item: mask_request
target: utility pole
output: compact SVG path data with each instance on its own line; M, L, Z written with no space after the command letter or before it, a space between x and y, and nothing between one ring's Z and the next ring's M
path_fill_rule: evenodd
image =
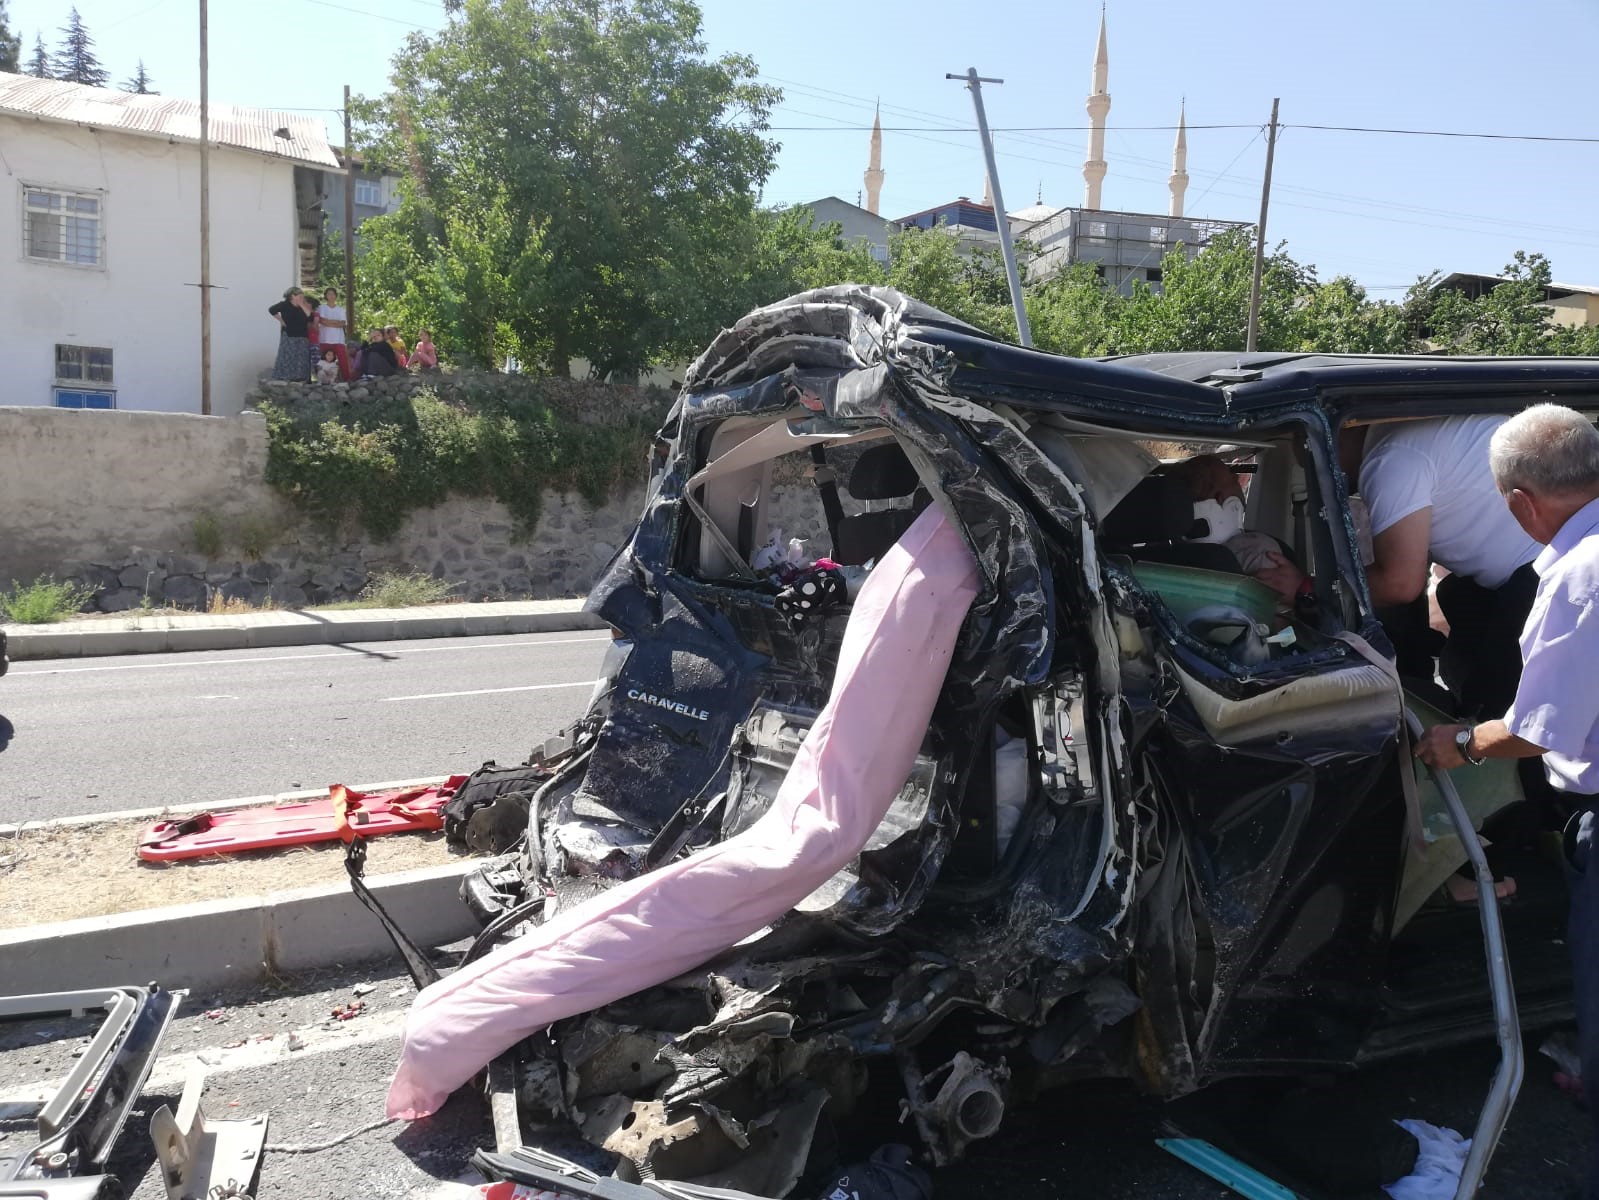
M201 415L212 415L211 381L211 317L209 155L208 60L208 0L199 0L200 76L200 279L201 333Z
M345 339L348 354L352 332L357 325L354 286L353 263L355 164L353 156L350 107L351 99L349 85L344 85L343 119L346 174L343 213L344 271L346 320Z
M986 164L988 182L995 212L996 225L1018 330L1018 340L1022 346L1030 348L1033 344L1023 298L1006 211L1002 195L992 143L981 95L982 83L1003 84L1003 79L980 77L974 67L964 74L946 73L946 79L964 80L971 92Z
M1257 239L1249 301L1248 319L1246 339L1246 352L1256 351L1267 220L1275 144L1278 127L1279 98L1274 98L1270 121L1259 219L1257 229Z

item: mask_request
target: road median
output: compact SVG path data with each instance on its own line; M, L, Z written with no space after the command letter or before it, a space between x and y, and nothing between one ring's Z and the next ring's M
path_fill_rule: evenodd
M289 972L394 958L396 952L379 924L344 884L282 890L184 905L0 930L0 979L26 981L26 991L42 992L102 986L109 979L159 982L164 987L210 988L259 982ZM480 859L368 878L368 885L396 921L422 946L440 945L472 935L479 926L457 895L462 877L482 864Z
M408 608L271 611L236 614L127 614L38 625L6 624L10 657L15 661L191 651L210 651L308 645L334 645L391 640L565 632L604 628L604 622L584 611L581 599L458 603Z

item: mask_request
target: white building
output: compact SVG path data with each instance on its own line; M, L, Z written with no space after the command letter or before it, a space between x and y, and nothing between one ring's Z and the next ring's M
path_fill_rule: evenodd
M197 102L0 73L0 145L6 168L0 186L11 189L0 209L0 261L15 261L0 296L0 404L200 412L199 195L199 115ZM213 412L236 414L248 387L274 362L279 330L265 309L301 278L301 249L321 232L322 171L338 165L319 120L304 116L212 104L210 172Z

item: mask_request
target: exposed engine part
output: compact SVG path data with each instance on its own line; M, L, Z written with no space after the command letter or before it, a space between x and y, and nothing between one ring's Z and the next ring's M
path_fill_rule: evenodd
M988 1064L961 1050L949 1061L923 1077L910 1054L899 1056L907 1093L906 1105L933 1155L935 1164L942 1166L959 1159L971 1142L991 1136L999 1130L1005 1112L1005 1087L1010 1077L1006 1063Z

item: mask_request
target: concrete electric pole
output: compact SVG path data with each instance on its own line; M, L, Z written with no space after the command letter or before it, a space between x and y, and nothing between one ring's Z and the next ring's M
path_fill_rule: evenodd
M1265 242L1275 143L1278 126L1279 99L1274 98L1269 127L1260 212L1257 230L1257 241L1250 292L1246 341L1246 352L1256 351Z
M354 208L354 191L356 180L355 160L353 156L350 107L351 99L349 85L345 85L343 111L344 147L346 175L343 203L344 282L346 315L345 340L348 346L357 323L353 268Z
M207 0L199 0L200 84L200 276L201 334L201 415L212 415L211 381L211 319L209 153L208 64L208 13Z
M1003 79L980 77L974 67L963 75L947 73L946 79L965 80L972 95L979 133L985 157L988 183L992 198L997 230L1018 330L1018 339L1021 345L1030 348L1033 344L1023 298L1006 211L1002 195L993 148L981 95L982 83L1003 84Z

